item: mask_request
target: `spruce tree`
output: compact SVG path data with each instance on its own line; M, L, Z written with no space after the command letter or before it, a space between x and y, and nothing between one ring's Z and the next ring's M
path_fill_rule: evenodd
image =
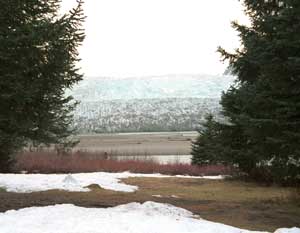
M223 107L223 113L228 118L230 123L222 134L234 132L228 143L230 147L232 163L236 163L249 174L254 171L263 171L268 173L268 179L284 182L297 182L300 178L300 51L300 1L296 0L244 0L246 14L250 17L251 25L246 26L233 23L234 28L240 33L242 48L231 54L220 48L219 50L225 59L229 60L230 66L237 77L237 83L233 86L223 95L221 103Z
M192 157L192 164L195 165L204 165L220 163L223 158L225 158L219 153L222 153L222 148L218 141L219 141L218 137L219 139L220 130L217 123L214 120L212 115L211 114L207 116L206 115L205 123L198 130L199 135L196 140L192 143L192 149L191 153Z
M79 61L77 49L84 39L84 33L82 29L82 23L84 19L82 7L83 1L79 0L76 8L61 16L59 12L61 0L30 0L26 1L16 0L2 1L0 11L0 138L0 171L7 171L9 167L9 160L11 155L29 143L33 143L34 145L66 142L68 137L72 132L69 125L72 121L72 111L75 105L72 97L64 95L66 90L83 78L75 64Z

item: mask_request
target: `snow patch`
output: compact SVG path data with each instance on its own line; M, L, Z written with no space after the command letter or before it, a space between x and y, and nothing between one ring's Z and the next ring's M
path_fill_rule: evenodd
M11 192L27 193L51 190L55 189L68 191L75 192L87 192L91 190L88 187L89 185L96 184L105 189L117 191L128 192L135 192L138 188L137 186L129 185L121 182L121 179L125 178L134 177L153 177L164 178L173 177L175 176L170 176L158 174L136 174L128 172L116 173L97 172L95 173L89 173L67 174L69 175L61 174L0 174L0 188L6 189L6 191ZM212 177L205 177L179 176L175 177L182 178L199 178L218 179L222 179L222 176Z
M160 198L164 197L161 195L152 195L152 197Z
M291 229L286 228L282 228L275 231L274 233L300 233L300 228L299 228L293 227L295 228L289 228Z
M146 202L143 204L135 203L131 203L111 208L104 209L98 208L85 208L67 204L43 207L34 207L22 209L17 211L13 210L4 213L0 213L0 233L6 233L85 233L89 232L98 233L156 233L215 233L254 233L254 231L250 231L237 228L222 224L195 218L192 213L184 209L175 207L168 204L161 204L153 202ZM300 233L300 228L293 228L291 229L279 229L275 233Z

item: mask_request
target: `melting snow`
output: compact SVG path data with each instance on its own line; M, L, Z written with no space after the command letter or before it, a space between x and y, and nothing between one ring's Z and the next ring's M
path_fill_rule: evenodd
M70 204L59 205L44 207L35 207L27 208L16 211L12 210L4 213L0 213L0 232L5 233L96 233L188 233L251 233L249 231L233 227L200 219L196 219L191 212L168 204L161 204L153 202L145 202L144 204L132 203L111 208L103 209L77 207ZM299 233L300 229L296 228L290 229L281 229L276 231L276 233Z
M282 228L275 231L274 233L300 233L300 228L299 228L293 227L295 228L289 228L291 229L286 228Z
M132 203L111 208L103 209L77 207L71 204L67 204L44 207L34 207L17 210L11 210L4 213L0 213L0 232L5 233L112 233L200 233L250 233L251 231L244 230L226 225L199 219L189 211L166 204L161 204L153 202L145 202L144 204ZM70 191L80 191L85 192L90 190L86 186L93 184L97 184L103 188L119 191L128 192L132 192L138 189L138 187L121 183L120 179L131 177L171 177L158 174L133 174L128 172L122 173L111 173L97 172L99 173L63 174L51 174L47 175L39 174L0 174L0 187L4 187L7 191L16 192L26 192L43 191L53 189L60 189ZM300 233L300 228L291 228L289 229L279 229L274 233ZM199 177L213 179L222 177ZM200 178L198 177L190 177L178 176L186 178Z
M168 177L173 177L159 174L136 174L127 172L119 173L115 173L97 172L95 173L88 173L68 174L70 175L62 174L0 174L0 187L5 188L9 192L14 192L27 193L34 192L51 190L56 189L77 192L87 192L91 190L86 187L92 184L96 184L105 189L117 191L128 192L135 192L138 188L137 186L129 185L122 183L120 179L132 177L157 177L161 178ZM224 178L221 176L196 177L190 176L174 176L180 178L196 178L219 179Z

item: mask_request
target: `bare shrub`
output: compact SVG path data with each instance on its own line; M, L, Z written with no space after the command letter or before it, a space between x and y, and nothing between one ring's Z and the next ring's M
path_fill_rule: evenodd
M152 160L147 159L145 160L136 159L124 160L119 160L111 154L105 152L101 153L95 153L79 151L62 155L51 152L25 152L21 153L16 156L16 163L13 170L17 172L26 171L30 173L68 173L91 172L97 172L101 171L106 172L120 172L129 171L135 173L157 173L173 175L191 175L195 176L210 175L227 175L231 173L231 168L220 165L199 166L179 163L171 164L160 164Z

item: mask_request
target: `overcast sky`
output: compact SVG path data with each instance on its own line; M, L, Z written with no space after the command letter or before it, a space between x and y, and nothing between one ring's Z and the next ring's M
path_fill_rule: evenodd
M221 74L225 69L227 65L220 62L220 57L216 50L219 45L229 50L239 47L239 39L236 32L231 27L230 22L236 20L242 23L248 22L243 12L241 3L237 0L85 0L84 10L87 17L84 26L86 30L86 40L80 49L81 67L86 76L113 76L117 77L140 76L172 74ZM70 9L74 4L75 0L63 0L63 10Z

